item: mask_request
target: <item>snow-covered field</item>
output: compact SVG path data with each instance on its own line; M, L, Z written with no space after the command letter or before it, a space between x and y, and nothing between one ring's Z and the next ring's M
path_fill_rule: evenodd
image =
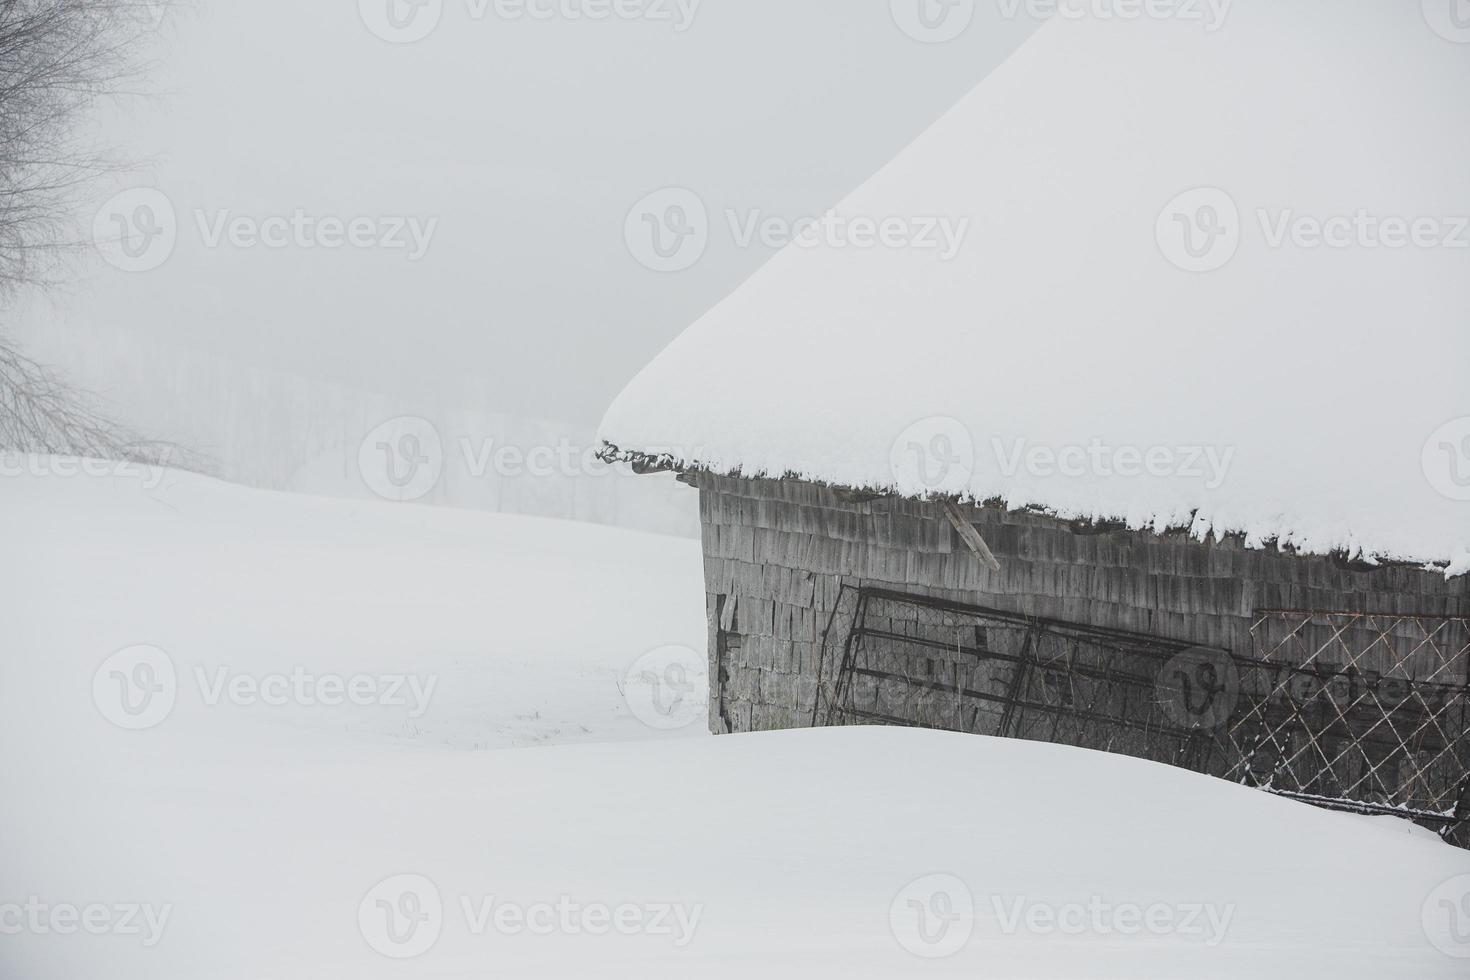
M170 472L157 487L135 475L69 476L65 460L32 461L34 474L0 478L4 644L0 673L0 978L23 980L294 980L298 978L831 976L1367 978L1429 980L1470 975L1470 927L1470 855L1398 822L1334 815L1158 765L1053 746L903 730L850 729L707 738L697 709L704 679L681 648L704 649L703 607L698 543L567 523L273 494Z

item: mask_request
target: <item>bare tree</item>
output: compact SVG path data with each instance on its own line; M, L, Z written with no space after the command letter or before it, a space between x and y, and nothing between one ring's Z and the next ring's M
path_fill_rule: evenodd
M168 0L0 0L0 301L12 300L21 288L53 284L58 259L84 240L72 231L77 204L92 181L110 170L110 161L80 136L98 100L126 94L146 69L151 38ZM86 398L0 337L0 449L158 462L184 460L169 447L144 441L104 418Z

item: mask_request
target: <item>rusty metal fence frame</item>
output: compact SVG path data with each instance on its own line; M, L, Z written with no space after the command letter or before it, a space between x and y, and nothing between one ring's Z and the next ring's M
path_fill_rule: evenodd
M1449 840L1470 820L1470 617L1262 609L1252 618L1252 650L1245 655L1146 634L1018 614L932 596L844 584L822 634L813 725L882 724L925 727L1070 744L1169 763L1326 808L1403 817L1437 829ZM939 617L951 632L943 638L882 625L893 603ZM934 674L935 657L947 674Z

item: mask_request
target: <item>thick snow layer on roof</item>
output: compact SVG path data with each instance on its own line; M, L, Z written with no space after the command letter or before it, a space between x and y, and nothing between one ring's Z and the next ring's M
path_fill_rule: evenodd
M1198 534L1238 532L1312 551L1470 566L1470 87L1470 47L1412 3L1236 0L1219 30L1189 19L1057 18L871 180L834 208L829 224L787 248L659 355L614 402L601 436L623 451L663 453L716 471L801 477L912 494L951 493L1154 527L1191 525ZM965 232L957 254L927 247L929 223ZM887 223L888 242L871 242L857 218Z

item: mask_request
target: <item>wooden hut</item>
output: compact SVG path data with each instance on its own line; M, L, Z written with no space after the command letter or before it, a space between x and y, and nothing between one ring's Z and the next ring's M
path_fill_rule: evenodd
M1470 404L1470 253L1426 233L1419 246L1323 245L1301 229L1357 225L1440 216L1446 233L1470 201L1470 58L1428 28L1413 5L1377 5L1346 18L1331 0L1238 4L1218 32L1181 20L1055 21L833 212L834 234L788 247L649 364L612 406L601 429L609 455L679 474L700 493L709 633L711 728L723 733L833 723L918 724L1119 749L1261 783L1279 791L1431 816L1452 810L1468 763L1470 504L1436 466L1453 466ZM925 227L968 228L955 256L929 247ZM860 223L892 233L859 242Z

